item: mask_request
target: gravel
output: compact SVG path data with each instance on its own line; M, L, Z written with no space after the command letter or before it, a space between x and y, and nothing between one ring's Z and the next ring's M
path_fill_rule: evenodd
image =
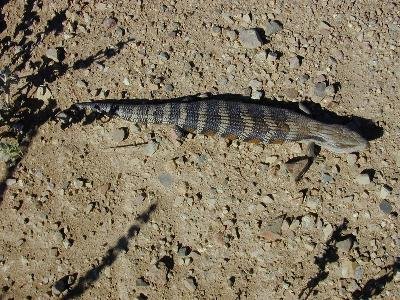
M379 207L382 212L386 214L391 214L392 210L393 212L393 207L391 203L390 202L386 200L382 200L379 205Z
M314 94L319 97L324 97L326 94L326 83L324 82L319 82L315 84L314 90Z
M120 127L122 128L117 128L113 130L112 129L111 136L112 140L117 143L121 142L127 138L128 136L128 128L126 127Z
M361 185L366 185L370 184L371 180L369 174L365 173L362 173L358 175L355 180L356 180L357 183Z
M160 54L159 52L159 56L160 60L165 61L166 61L170 59L170 55L166 52L161 52Z
M56 48L51 48L47 50L45 56L46 54L46 57L54 61L55 62L60 62L60 54L58 49Z
M278 53L274 51L270 51L267 56L267 61L272 62L276 61L278 58Z
M257 29L248 29L246 30L241 30L239 33L239 39L242 45L246 48L250 49L254 49L262 46L262 39Z
M265 30L265 34L268 36L270 36L282 30L283 28L283 24L276 20L272 20L268 22L267 22Z
M300 60L298 56L294 56L294 57L289 58L289 66L291 69L295 69L299 68L301 64Z
M196 281L194 277L189 277L187 278L183 281L184 285L190 292L194 292L196 290L197 286L197 285Z
M112 17L108 17L103 20L102 25L104 29L108 30L116 26L117 25L117 21L116 19Z

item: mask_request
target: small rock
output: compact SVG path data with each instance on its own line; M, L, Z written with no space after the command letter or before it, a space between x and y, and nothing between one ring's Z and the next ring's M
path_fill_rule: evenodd
M52 287L52 293L55 295L60 295L71 286L75 282L76 276L77 275L67 275L65 276L56 282L54 284Z
M177 253L180 256L187 256L190 252L190 248L188 247L180 247Z
M325 227L324 225L323 231L323 235L324 241L328 240L332 234L333 233L333 229L332 225L328 223Z
M267 61L272 62L276 61L278 58L278 53L274 51L270 51L267 56Z
M52 94L50 90L47 86L43 85L44 86L39 86L36 91L35 97L40 100L47 101L52 98Z
M46 54L46 57L56 62L59 62L60 60L59 54L60 56L60 54L58 49L56 48L51 48L47 50L45 56Z
M361 173L363 174L359 174L356 178L357 179L355 179L358 184L362 185L366 185L370 184L371 181L370 178L369 174L365 173Z
M145 287L149 286L149 282L148 284L143 278L139 278L137 279L136 280L136 286L141 287Z
M357 155L355 154L348 154L346 158L348 164L353 165L356 163L357 159Z
M335 92L335 87L332 85L328 85L325 89L325 94L332 97L335 95L336 91Z
M295 56L289 59L289 66L291 69L295 69L299 68L301 64L300 61L299 57Z
M79 88L86 88L87 87L87 83L86 82L82 80L78 80L76 84Z
M304 74L300 76L298 80L299 82L299 83L303 84L310 79L310 76L308 74Z
M8 178L6 181L6 185L9 186L15 185L14 184L18 181L14 178Z
M164 90L168 92L172 92L174 90L174 86L171 84L167 84L164 86Z
M326 87L326 83L324 82L319 82L315 84L314 90L314 94L319 97L324 97L325 95Z
M114 129L111 133L111 137L113 141L117 143L121 142L127 138L128 134L128 128L126 127L122 127L120 128Z
M126 86L130 86L130 82L128 78L126 77L124 77L123 82L124 85Z
M159 145L160 144L154 141L149 141L144 147L144 151L145 155L150 156L152 156L158 149Z
M283 28L283 26L279 21L275 20L270 20L266 25L265 35L270 36L282 30Z
M379 196L381 199L385 199L391 194L392 188L386 185L382 185L380 191Z
M248 14L244 14L242 17L243 21L247 23L250 23L252 21L252 17L250 13L246 13Z
M307 157L297 157L292 159L291 159L285 163L285 166L287 170L292 177L295 181L299 181L305 173L306 173L310 166L310 159Z
M336 243L336 247L343 252L349 252L351 250L353 243L353 239L350 237Z
M261 90L262 88L262 82L256 79L254 79L250 81L249 84L250 87L255 90Z
M104 19L102 24L103 28L107 30L112 28L116 26L117 24L117 20L115 18L109 17Z
M301 222L301 227L306 229L310 229L314 227L315 225L315 217L311 215L306 215L302 217Z
M364 268L362 266L358 265L355 267L354 274L354 279L359 280L361 280L363 276L364 272Z
M222 30L220 26L218 26L214 25L213 27L212 25L211 32L213 36L217 36L221 34Z
M316 210L318 207L320 203L320 199L316 197L307 197L306 203L307 207L311 209L312 210Z
M256 60L261 62L266 60L267 58L267 52L264 50L263 50L259 52L255 55L255 58Z
M160 54L159 52L159 56L160 60L165 61L166 61L170 59L170 55L166 52L161 52Z
M189 291L193 292L195 291L197 286L196 281L194 277L190 277L186 278L183 282L185 286Z
M233 41L237 39L238 35L237 35L236 31L232 30L226 30L225 33L229 40Z
M251 99L256 100L258 100L262 98L263 94L263 92L261 91L256 90L252 90L251 97Z
M296 88L290 88L285 91L286 98L287 97L289 99L295 99L297 98L299 94Z
M324 184L328 184L332 182L333 182L333 176L329 174L324 172L322 175L322 178L321 179Z
M319 24L319 28L322 30L330 30L331 27L329 23L325 21L321 21Z
M380 210L384 213L386 214L390 214L392 212L393 208L391 203L386 200L382 200L379 205Z
M341 262L341 278L354 278L355 273L355 269L357 265L356 263L347 259Z
M84 180L83 180L79 178L77 180L76 178L73 182L74 187L78 189L83 187L84 185Z
M167 173L164 173L160 174L158 178L160 182L163 186L167 188L171 187L171 186L173 183L173 179L171 175Z
M260 36L260 35L256 29L246 29L248 30L243 30L239 32L239 39L242 44L245 48L252 49L258 48L258 47L262 46L262 40Z

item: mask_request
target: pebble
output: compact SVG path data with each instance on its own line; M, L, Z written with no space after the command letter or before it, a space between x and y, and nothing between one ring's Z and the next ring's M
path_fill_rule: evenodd
M158 149L159 145L160 144L154 141L149 141L144 147L144 154L148 156L152 156Z
M341 278L354 278L355 273L355 269L357 265L357 264L347 259L341 262Z
M57 48L51 48L47 50L45 56L46 54L46 57L56 62L59 62L60 60L59 54L60 56L60 54Z
M264 50L263 50L259 52L255 55L255 59L258 61L265 61L267 58L267 52Z
M239 32L239 39L242 44L245 48L252 49L258 48L258 47L262 46L262 40L260 36L260 35L256 29L246 29L248 30L243 30Z
M262 98L263 94L263 92L261 91L256 90L252 90L251 97L251 99L256 100L258 100Z
M126 77L124 77L123 82L124 85L126 86L130 86L130 82L128 78Z
M229 40L233 41L237 39L238 35L237 35L236 31L232 30L226 30L225 33Z
M322 175L322 178L321 179L324 184L328 184L332 182L333 182L333 176L329 174L324 172Z
M254 90L261 90L262 88L262 82L256 79L254 79L249 82L249 86Z
M325 96L326 88L326 83L324 82L319 82L315 84L314 90L314 94L319 97L323 97Z
M270 36L282 30L283 29L283 25L278 21L276 20L272 20L268 22L267 22L266 26L265 33L267 36Z
M294 56L289 59L289 66L291 69L295 69L299 68L301 64L300 61L300 60L298 56Z
M122 128L117 128L112 131L111 133L111 137L113 141L117 143L121 142L127 138L128 134L128 128L126 127L120 127Z
M316 197L307 197L306 204L306 206L312 210L313 210L317 209L320 203L320 199Z
M222 30L221 27L214 25L213 27L212 25L211 32L213 36L217 36L221 34Z
M382 200L379 205L380 210L384 213L386 214L390 214L392 212L393 208L391 203L386 200Z
M299 181L308 169L310 165L309 162L309 158L305 157L306 158L295 158L290 160L285 163L285 166L287 170L291 176L295 181Z
M86 82L82 80L78 80L76 84L77 86L77 87L81 88L85 88L87 87L87 83Z
M353 245L353 239L350 237L347 238L336 243L336 247L343 252L349 252L351 249Z
M78 178L77 180L76 178L73 182L74 187L78 189L83 187L84 185L84 180Z
M351 165L354 165L356 163L357 159L357 155L355 154L348 154L346 157L347 163Z
M148 284L143 278L139 278L137 279L136 280L136 286L141 287L145 287L149 286L149 282Z
M59 295L61 294L67 289L75 282L76 276L70 275L66 275L68 276L65 276L56 282L54 284L52 287L52 293L55 295Z
M114 18L110 17L104 19L102 24L103 28L107 30L112 28L116 26L117 22L118 21Z
M172 92L174 90L174 86L171 84L167 84L164 86L164 90L168 92Z
M170 59L170 55L166 52L160 52L159 55L160 60L165 61L169 60Z
M6 181L6 185L9 186L15 185L14 184L18 181L14 178L8 178Z
M299 79L299 83L302 84L303 84L310 79L310 76L308 74L304 74L300 76Z
M163 186L167 188L171 187L173 183L173 179L171 175L167 173L163 173L158 176L159 181Z
M391 194L392 188L386 185L382 185L380 191L379 196L381 199L385 199Z
M359 174L356 178L356 182L361 185L367 185L371 182L369 174L365 173L361 173L363 174Z
M332 234L333 233L333 229L332 225L328 223L325 227L324 225L323 231L323 235L324 241L328 240Z
M183 281L183 282L185 286L189 291L194 292L196 289L197 285L194 277L189 277L187 278Z
M363 276L364 272L364 268L362 266L358 265L355 267L354 274L354 278L357 280L361 280Z
M328 85L325 89L325 94L332 97L335 95L336 91L335 92L335 87L332 85Z
M270 51L267 56L267 61L272 62L276 61L278 58L278 53L274 51Z

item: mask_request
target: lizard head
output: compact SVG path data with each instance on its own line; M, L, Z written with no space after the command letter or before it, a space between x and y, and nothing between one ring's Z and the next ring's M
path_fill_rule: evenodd
M334 125L327 125L323 124L317 131L315 139L312 139L316 144L334 153L339 153L337 154L345 153L358 152L367 148L368 148L369 144L367 140L363 138L360 134L346 127L347 126L332 124Z

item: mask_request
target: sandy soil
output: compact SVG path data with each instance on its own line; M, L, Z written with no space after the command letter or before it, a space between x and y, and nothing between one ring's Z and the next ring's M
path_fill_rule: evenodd
M56 1L14 0L1 3L1 68L8 66L21 80L12 86L11 106L15 115L11 124L3 125L3 131L22 125L24 152L16 167L9 168L4 161L1 166L5 187L0 206L0 299L44 299L48 298L117 299L399 299L399 255L400 131L399 76L400 5L394 1L317 1L169 1ZM309 100L339 115L357 117L373 121L374 133L362 122L354 122L364 133L376 136L367 150L357 154L337 155L322 150L317 160L299 183L294 182L284 165L289 159L305 153L301 144L257 145L228 141L218 138L190 135L181 144L168 126L138 125L115 119L106 122L98 120L85 125L81 122L64 129L53 117L57 109L66 109L76 102L92 99L120 99L125 98L166 99L206 92L217 94L233 93L279 100L298 102ZM257 29L261 37L253 39L245 29Z

